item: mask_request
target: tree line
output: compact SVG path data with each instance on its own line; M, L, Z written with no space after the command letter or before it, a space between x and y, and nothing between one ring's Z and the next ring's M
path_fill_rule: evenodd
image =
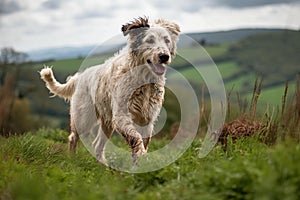
M24 100L24 94L21 94L19 89L20 85L18 82L22 73L22 68L28 60L28 56L26 53L18 51L13 48L9 47L5 47L0 50L0 131L1 135L6 136L10 134L21 133L29 129L28 113L30 113L30 107L28 101Z

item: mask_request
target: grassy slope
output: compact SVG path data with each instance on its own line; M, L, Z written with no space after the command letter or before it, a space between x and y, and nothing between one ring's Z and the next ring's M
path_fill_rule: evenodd
M45 63L44 64L48 66L52 66L56 72L60 74L67 75L72 74L78 71L87 67L103 63L105 60L111 56L111 54L107 54L109 55L101 55L84 58L65 59L59 60L49 61ZM42 67L36 65L35 68L39 69Z
M300 66L299 68L300 59L299 55L300 49L300 31L284 31L286 32L272 33L268 33L259 35L251 36L248 38L244 39L233 45L229 48L228 56L238 62L241 66L250 68L254 72L260 75L264 76L266 84L275 84L278 82L283 82L281 81L294 79L296 73L300 73Z
M54 70L56 70L60 73L72 73L78 71L79 67L81 64L83 60L82 58L76 58L74 59L67 59L51 61L46 63L46 65L55 67L54 68Z
M18 137L0 138L0 199L135 199L236 199L292 199L300 199L300 146L291 141L282 142L270 148L259 142L255 138L239 139L236 144L229 143L227 154L223 152L219 145L206 157L201 159L197 156L197 152L200 147L200 143L197 139L183 156L174 163L165 168L155 172L140 174L131 174L115 171L98 164L94 158L80 145L79 152L71 159L67 152L65 142L66 133L59 130L40 130L37 135L28 134ZM154 140L149 148L154 149L158 141Z
M230 91L232 89L234 93L238 92L239 93L249 100L250 100L252 95L253 89L253 83L256 77L256 74L252 72L244 73L241 74L237 77L230 79L233 74L237 73L242 69L235 62L231 61L227 61L225 62L217 63L216 65L223 78L226 91ZM260 99L260 104L269 104L275 106L280 105L282 100L281 98L284 92L285 84L281 84L275 86L263 89ZM204 82L200 74L196 70L195 68L188 68L180 71L182 75L184 75L188 80L200 85L204 83ZM294 87L295 83L291 82L289 89L290 91L294 91ZM176 79L177 74L172 74L168 79ZM200 66L203 67L214 67L213 66Z
M256 76L264 77L264 86L260 103L276 106L281 104L281 98L284 89L285 81L289 80L290 84L294 86L296 75L294 74L300 73L298 52L300 51L300 33L296 31L285 31L283 32L265 33L263 34L251 36L233 44L225 44L217 46L206 46L205 48L209 55L215 60L219 70L224 80L226 90L228 91L233 88L234 93L239 92L242 96L247 98L252 95L252 87ZM182 74L194 83L203 84L203 80L194 69L191 68L181 69ZM198 49L198 53L194 48L186 49L182 49L193 58L203 60L203 55Z

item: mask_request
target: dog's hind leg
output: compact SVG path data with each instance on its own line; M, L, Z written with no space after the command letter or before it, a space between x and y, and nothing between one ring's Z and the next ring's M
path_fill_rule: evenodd
M85 136L90 133L91 129L96 125L97 120L93 105L91 102L90 98L86 95L87 96L81 95L76 95L79 93L75 93L73 97L72 96L70 111L70 118L71 132L69 136L68 135L69 145L69 149L71 152L75 152L79 140L79 136Z
M106 163L105 154L104 155L105 146L108 140L111 136L113 132L112 126L110 125L105 124L102 120L101 123L99 126L98 132L96 137L94 141L93 140L93 145L96 157L99 162Z
M74 125L74 123L72 119L72 118L71 116L70 122L70 126L71 132L69 136L68 137L68 143L69 151L72 153L74 153L76 150L78 144L79 138L79 136Z
M71 131L70 135L68 137L68 141L69 151L72 153L74 153L76 150L78 144L79 138L78 133L77 135L76 131Z

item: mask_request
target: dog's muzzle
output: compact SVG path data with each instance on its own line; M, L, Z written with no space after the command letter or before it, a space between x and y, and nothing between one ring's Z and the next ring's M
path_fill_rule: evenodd
M168 64L170 56L169 55L164 53L160 53L159 55L158 53L158 62L160 62L156 64L154 63L149 59L147 61L148 64L154 72L158 75L163 75L165 73L166 69L165 63L166 64Z
M155 64L153 63L149 60L147 60L147 62L148 64L157 75L163 75L165 73L166 69L167 68L163 65L165 64L158 63L160 64Z

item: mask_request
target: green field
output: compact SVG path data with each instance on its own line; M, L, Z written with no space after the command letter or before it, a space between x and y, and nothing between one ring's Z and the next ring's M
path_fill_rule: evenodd
M179 72L189 80L197 83L202 84L203 82L202 74L200 74L201 71L207 69L206 71L210 69L208 68L216 68L219 72L221 75L223 79L225 79L229 77L233 74L238 72L240 69L236 63L231 61L226 62L218 63L216 64L212 62L212 63L208 65L206 64L198 66L191 66L181 70ZM172 74L171 73L170 78L176 78L180 75L178 74Z
M54 67L53 68L57 73L66 75L68 74L72 74L76 72L84 69L88 67L96 65L101 64L112 55L110 54L104 54L106 55L89 56L91 57L83 58L65 59L59 60L47 61L42 65L50 66ZM41 67L42 66L36 65L35 64L35 68L40 69Z
M255 73L251 72L252 71L243 73L236 77L232 78L230 77L233 75L240 72L242 69L235 62L230 61L226 62L219 63L215 65L201 66L191 67L180 71L180 74L184 76L188 80L196 84L201 88L201 85L205 84L202 76L196 68L201 68L203 70L208 69L216 66L221 75L224 81L224 85L227 92L232 90L233 94L238 93L244 98L251 99L254 83L256 77ZM281 104L282 100L281 98L284 92L285 85L284 83L273 87L263 89L259 102L264 105L268 104L275 107ZM167 78L173 80L181 76L178 74L172 74ZM294 91L295 87L294 81L293 80L290 87L290 91ZM211 76L207 78L214 78L214 75Z
M226 61L228 62L217 63L216 65L221 74L223 78L227 78L231 76L231 75L236 73L240 71L241 71L241 67L239 67L237 63L233 61Z
M7 199L111 199L213 199L271 199L300 199L300 145L290 140L269 147L253 138L245 138L238 140L235 144L229 143L227 152L223 151L218 144L207 157L200 159L197 152L201 146L200 140L196 139L191 146L180 159L163 169L154 172L138 174L131 174L112 170L98 163L81 145L77 154L70 157L68 154L65 141L67 133L59 130L42 130L34 134L28 133L20 137L0 138L0 199ZM154 140L149 148L153 150L160 141Z
M59 73L73 73L78 71L81 64L83 60L82 58L77 58L73 59L70 59L58 60L47 62L44 64L48 66L53 66L54 70L58 72Z

